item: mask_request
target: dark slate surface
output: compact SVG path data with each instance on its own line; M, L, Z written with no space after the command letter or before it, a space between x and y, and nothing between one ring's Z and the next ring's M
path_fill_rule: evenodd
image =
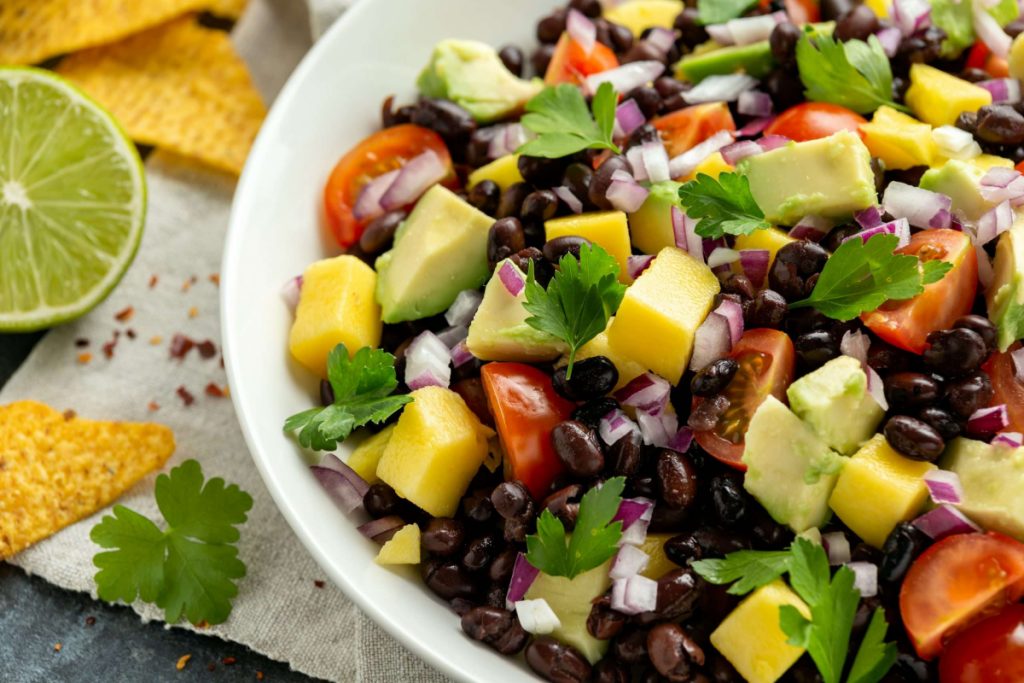
M257 672L262 672L264 681L306 683L316 680L290 670L287 664L272 661L239 645L180 629L167 629L160 623L143 624L130 608L94 601L90 596L57 588L36 577L29 577L19 568L0 562L0 680L4 683L22 683L78 681L131 682L229 682L258 680ZM0 335L0 387L7 380L42 335ZM185 654L193 655L182 672L176 669L176 662Z

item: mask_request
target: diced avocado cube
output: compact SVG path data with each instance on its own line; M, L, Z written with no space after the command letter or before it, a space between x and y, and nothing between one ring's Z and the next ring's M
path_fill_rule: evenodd
M645 29L657 27L673 29L675 20L684 8L683 0L634 0L609 6L603 12L603 17L609 21L629 28L635 38L639 39Z
M870 153L857 134L849 131L841 131L825 138L791 144L742 160L737 169L748 178L753 197L769 222L792 226L806 215L816 215L828 218L841 218L877 204L877 197Z
M420 74L417 84L422 94L428 97L448 99L463 107L480 123L487 123L515 114L522 110L527 101L540 92L544 84L538 79L527 81L518 78L507 69L495 50L487 44L475 41L450 39L442 41L436 45L429 64Z
M744 72L756 78L766 77L775 66L769 41L765 40L746 45L725 47L720 47L702 52L693 52L685 56L676 64L675 72L677 79L696 83L709 76Z
M900 170L918 166L933 166L942 158L941 154L932 136L933 127L908 115L886 106L877 108L870 123L861 124L860 128L865 144L873 156L880 158L885 164L886 169Z
M472 187L485 180L491 180L503 191L512 185L524 181L518 167L518 161L519 155L513 154L507 154L471 172L468 178L468 186Z
M958 507L967 516L987 529L1003 533L1024 541L1024 448L1009 448L964 438L958 438L949 444L940 462L941 468L955 472L959 476L964 492L963 502Z
M750 233L736 236L735 241L735 249L740 250L767 250L769 254L769 269L778 251L787 244L797 241L784 231L777 228L766 228L756 230ZM737 262L734 266L738 273L741 267Z
M612 362L618 372L619 378L613 390L618 390L637 377L645 373L647 368L612 348L608 340L608 328L606 329L581 347L577 352L576 357L577 361L596 356L604 356ZM564 355L558 365L568 364L568 356ZM609 321L608 327L612 325L615 319L613 316Z
M440 185L435 185L426 192L395 234L394 247L376 260L377 277L376 298L381 305L383 322L390 323L420 319L445 311L454 301L460 291L480 287L487 279L489 272L486 249L488 231L494 220Z
M642 252L649 254L656 254L663 248L676 246L671 211L673 205L684 211L678 192L682 184L671 180L651 184L648 196L640 208L628 216L629 231L633 245Z
M405 406L378 465L377 474L380 480L389 485L401 496L435 517L448 517L454 514L469 484L488 454L488 439L495 433L482 424L457 393L437 386L429 386L412 392L413 402Z
M488 361L516 361L531 362L550 361L567 350L565 343L548 333L536 329L525 322L530 315L523 306L525 299L525 289L515 296L511 294L502 282L499 274L502 268L515 268L525 283L526 278L511 261L507 260L498 264L485 289L483 299L470 325L466 342L469 350L477 359Z
M744 488L759 501L777 522L789 525L797 534L811 527L821 527L829 517L828 499L844 460L830 449L814 432L781 402L771 395L757 408L746 433L743 461L747 468L744 478Z
M628 265L628 258L631 252L629 229L626 214L620 211L606 211L608 212L587 213L556 218L545 222L545 236L547 241L566 236L580 236L601 247L618 262L620 269L619 278L620 282L629 282Z
M850 455L872 436L885 413L867 391L867 377L858 360L848 356L840 356L794 382L787 390L790 408L816 432L830 448L844 455Z
M910 520L920 512L928 497L924 476L937 467L931 463L911 460L901 455L891 448L883 435L879 434L866 443L844 466L829 502L832 509L851 530L871 545L881 548L892 529L900 522Z
M905 96L905 101L917 118L933 126L954 125L959 115L964 112L975 112L981 107L992 103L992 95L988 90L939 69L920 63L916 63L911 66L910 73L911 84Z
M997 326L999 349L1005 351L1015 341L1024 337L1024 218L1019 215L1009 230L1001 235L997 244L993 266L994 274L993 280L986 292L989 317Z
M690 360L695 332L707 316L720 289L719 281L708 267L676 247L667 247L660 252L652 263L627 290L613 322L608 327L608 342L614 351L653 371L673 384L678 384Z
M996 205L982 196L980 190L980 181L986 172L974 164L959 160L950 160L940 167L929 170L921 177L920 187L949 196L952 201L952 211L961 215L968 221L975 222L985 213Z
M610 641L597 639L590 635L586 623L590 613L593 600L603 595L611 585L609 574L611 559L607 562L572 578L552 576L542 573L538 575L526 593L525 599L544 599L559 618L560 626L551 633L552 637L573 647L592 664L600 660L607 650Z
M414 522L404 526L389 540L381 547L375 560L378 564L387 565L412 564L419 564L421 559L421 536L419 527Z
M394 430L394 425L389 425L379 432L366 438L357 445L347 460L347 464L370 485L379 482L376 471L380 460Z
M782 631L779 621L780 606L790 605L797 609L805 618L810 619L810 609L783 581L778 579L757 589L741 602L719 625L710 636L711 643L732 665L747 683L775 683L804 653L805 649L788 644L788 635Z
M303 273L303 283L294 321L289 334L289 351L298 362L321 377L326 379L326 363L329 352L343 342L351 355L363 347L376 347L379 343L382 328L380 308L374 299L374 291L377 285L377 274L357 257L348 254L312 263Z

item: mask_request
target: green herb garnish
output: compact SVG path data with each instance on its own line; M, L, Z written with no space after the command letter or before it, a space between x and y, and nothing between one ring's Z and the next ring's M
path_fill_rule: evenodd
M705 25L722 23L742 16L752 7L757 4L757 0L698 0L697 5L699 22Z
M731 595L744 595L755 589L774 581L788 571L791 555L790 551L762 551L744 550L731 553L723 559L707 559L693 562L691 566L705 579L717 585L733 583L727 591Z
M616 92L610 83L602 83L592 99L591 108L593 115L588 111L585 100L579 88L568 83L546 88L528 102L525 107L527 112L520 121L524 127L537 134L536 138L527 142L518 149L517 153L536 157L561 158L586 149L608 149L617 154L621 151L614 143L612 138L617 100Z
M910 111L905 107L893 101L892 84L893 78L889 60L877 38L871 35L867 42L856 40L838 42L831 37L809 30L801 36L796 48L797 64L801 80L805 87L805 95L809 100L832 103L843 106L862 114L867 114L884 105L905 112Z
M394 356L382 350L366 347L359 349L351 359L344 344L339 344L328 354L327 373L334 395L334 404L324 407L312 408L290 416L285 422L284 430L288 432L298 431L297 438L303 447L319 450L332 450L356 428L372 422L382 422L413 399L406 395L390 396L397 386Z
M726 234L739 235L748 234L756 230L772 227L753 198L747 177L736 173L722 173L717 180L701 172L697 178L682 185L679 190L679 196L688 216L699 220L695 228L696 233L702 237L717 238Z
M96 554L92 561L100 570L95 576L99 597L104 600L132 602L138 597L163 609L167 623L177 622L183 615L193 624L217 624L226 621L232 609L231 601L237 594L236 580L245 576L246 570L235 545L240 537L236 526L245 522L253 502L249 494L217 477L205 481L200 464L194 460L188 460L168 473L158 476L155 485L155 498L167 527L163 531L150 519L119 504L91 530L90 537L100 547L113 549Z

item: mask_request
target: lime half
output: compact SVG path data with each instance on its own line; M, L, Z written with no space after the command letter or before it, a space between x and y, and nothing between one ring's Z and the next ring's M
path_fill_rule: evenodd
M143 230L146 202L144 174L138 152L110 114L74 87L47 71L29 68L0 68L0 331L31 331L79 317L103 300L120 279L135 255Z

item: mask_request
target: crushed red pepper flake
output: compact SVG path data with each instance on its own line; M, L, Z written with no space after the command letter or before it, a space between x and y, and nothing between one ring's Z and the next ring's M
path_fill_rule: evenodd
M222 659L222 663L226 666L231 666L237 663L237 658L233 656L227 656Z
M217 351L216 346L212 340L207 339L195 345L200 355L204 359L209 359L216 355Z
M190 406L194 403L195 399L194 395L192 394L182 385L177 388L176 392L183 402L186 407Z
M112 358L117 344L117 336L111 340L103 344L102 349L104 356L108 359Z
M66 421L69 421L77 417L76 411L72 409L68 409L63 412L63 416Z
M320 589L324 588L325 584L326 583L322 580L314 580L314 583L315 587Z
M153 335L149 340L150 344L155 346L161 344L164 338L160 335Z
M213 273L208 276L209 281L215 285L219 286L220 282L220 277L219 273Z
M212 662L208 664L207 669L212 672L216 670L216 663Z
M90 340L85 338L79 338L75 340L75 346L80 348L84 347L88 347L90 344Z
M134 307L130 305L114 314L115 319L120 322L126 322L131 319L134 315Z
M136 331L132 328L128 328L126 331L126 335L129 339L133 340L136 339L137 335Z
M181 671L185 668L192 656L191 654L185 654L180 657L177 661L175 666L177 671Z
M172 339L170 347L170 355L176 359L183 359L191 349L195 346L195 342L190 338L177 332Z
M198 308L194 306L193 306L189 308L188 312L189 318L195 318L198 316L199 312Z
M62 649L62 643L58 642L56 643L55 643L53 647L54 651L59 653Z
M263 672L258 670L257 672L256 670L256 679L261 682L264 678L264 676Z
M160 405L156 402L154 401L150 401L147 406L149 411L154 412L155 412L160 409Z
M148 285L151 289L155 287L157 284L159 280L158 276L154 274L150 277Z
M78 353L77 362L84 365L90 363L92 359L92 354L88 352Z
M217 398L222 398L226 396L225 391L219 386L215 383L211 382L206 385L205 390L205 394L212 397Z
M86 626L93 626L96 622L97 621L95 616L90 616L86 617L85 622Z

